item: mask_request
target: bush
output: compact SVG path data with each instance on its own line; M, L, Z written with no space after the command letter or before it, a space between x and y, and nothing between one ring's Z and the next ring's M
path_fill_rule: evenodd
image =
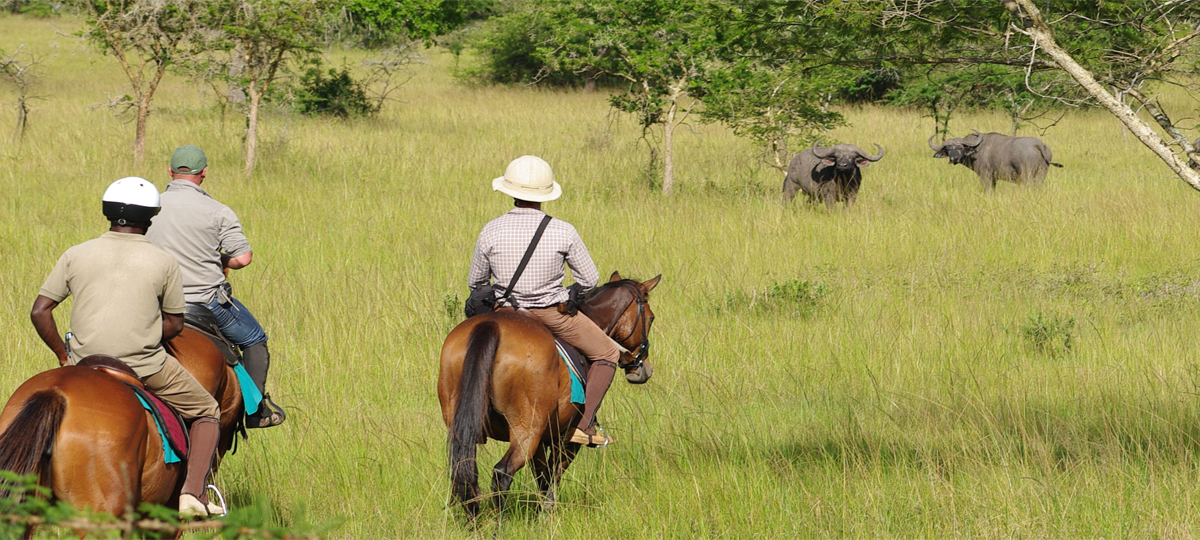
M1057 356L1071 352L1074 339L1075 318L1065 318L1055 315L1048 317L1039 311L1036 315L1030 316L1022 326L1021 331L1027 342L1036 350L1041 353Z
M295 107L303 114L316 114L329 115L341 118L348 118L354 116L369 116L379 111L378 106L369 99L363 84L353 79L346 67L340 70L329 68L326 75L319 63L315 62L300 78L298 87L294 89L295 95Z
M791 278L780 281L776 281L762 290L757 290L749 294L741 291L728 291L721 301L716 302L718 312L746 310L757 313L785 313L795 316L807 317L816 312L822 301L829 293L828 287L823 283Z

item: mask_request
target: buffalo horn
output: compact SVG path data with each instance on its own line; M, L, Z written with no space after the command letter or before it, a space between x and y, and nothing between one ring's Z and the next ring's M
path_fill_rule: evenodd
M814 142L812 149L813 152L816 157L823 159L831 155L833 150L832 147L828 148L822 148L818 146L820 140Z
M858 154L865 159L871 162L875 162L881 159L884 154L884 150L882 146L877 143L874 143L878 151L876 155L872 156L866 155L860 148Z
M963 139L963 144L967 146L975 146L979 145L982 139L982 134L977 130L971 130L974 132L972 134Z
M943 146L939 145L935 145L933 141L933 140L937 135L937 133L933 134L928 140L928 143L931 148L936 152L937 151L941 151Z

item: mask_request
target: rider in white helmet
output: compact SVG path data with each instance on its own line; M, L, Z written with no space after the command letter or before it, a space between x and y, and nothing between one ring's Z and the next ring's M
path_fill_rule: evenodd
M219 406L213 397L161 345L182 332L184 305L180 268L172 256L150 243L144 236L160 206L159 192L151 182L137 177L126 177L111 184L102 197L103 214L110 220L110 230L99 237L67 249L46 279L31 310L31 320L41 339L57 355L60 365L72 364L92 354L112 355L130 367L148 388L190 421L190 449L186 475L179 500L179 511L184 518L225 513L223 508L208 501L205 488L219 437ZM74 296L70 319L69 344L59 335L52 311L68 296Z

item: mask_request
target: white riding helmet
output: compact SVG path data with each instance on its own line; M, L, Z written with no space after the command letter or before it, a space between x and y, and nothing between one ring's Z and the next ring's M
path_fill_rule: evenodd
M121 225L137 222L148 222L160 211L160 195L156 187L149 181L139 177L126 177L113 182L106 190L102 198L104 215L111 221Z

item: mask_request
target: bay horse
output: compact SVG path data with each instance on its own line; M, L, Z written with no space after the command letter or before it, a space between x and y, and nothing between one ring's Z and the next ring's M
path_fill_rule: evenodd
M161 438L152 415L145 410L133 391L115 377L89 367L68 365L37 374L18 387L0 413L0 468L24 475L37 474L39 484L50 489L53 497L75 506L120 517L130 517L141 503L176 506L186 469L186 462L165 464ZM220 406L220 437L216 461L230 448L243 411L242 397L236 374L210 339L186 324L182 332L166 344L167 351L212 394ZM27 528L26 536L32 535L32 528Z
M453 496L460 501L471 518L478 514L480 493L475 447L491 439L510 442L508 450L494 468L492 486L499 508L503 511L503 494L510 488L514 474L532 459L536 481L544 496L544 509L553 508L556 485L581 446L568 440L581 415L580 407L572 403L570 373L558 354L552 333L532 315L505 310L473 316L449 332L441 352L438 391L443 419L448 429L448 444ZM650 377L648 333L654 318L647 295L659 282L661 275L644 282L622 278L614 271L608 283L591 291L580 305L579 312L596 323L622 348L620 367L626 371L626 380L640 385Z

